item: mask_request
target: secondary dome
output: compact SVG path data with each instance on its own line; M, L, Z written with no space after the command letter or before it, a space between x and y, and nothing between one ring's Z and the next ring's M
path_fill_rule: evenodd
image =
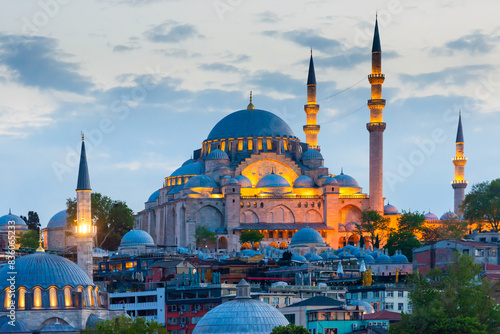
M302 160L320 159L323 159L323 157L320 152L315 149L308 149L302 156Z
M274 114L264 110L254 109L246 109L234 112L228 115L218 122L211 131L206 140L214 140L247 137L290 137L296 139L296 138L293 132L286 122Z
M66 228L67 226L67 222L66 218L68 217L66 210L62 210L54 215L49 221L47 225L47 228Z
M257 188L268 187L290 187L290 185L287 180L283 177L279 175L275 174L269 174L260 179L257 184Z
M296 188L310 188L315 187L315 183L313 179L310 177L306 175L302 175L295 179L293 186Z
M210 152L206 158L206 160L229 160L228 154L219 149L215 149Z
M127 246L135 246L140 245L155 246L154 241L153 239L148 232L147 232L143 230L135 229L126 233L123 237L120 243L120 247Z
M342 170L341 174L335 176L334 178L338 183L341 187L359 187L359 185L357 181L352 177L343 173L343 171Z
M185 189L194 188L216 188L217 186L216 182L210 177L206 175L197 175L192 177L191 177L186 183L184 187Z
M440 217L440 220L454 220L458 219L458 216L454 213L450 211L449 211L445 213Z
M333 177L329 177L325 180L327 181L324 181L323 186L336 185L338 185L338 181Z
M223 303L210 311L200 319L192 333L195 334L218 334L222 333L227 334L269 334L275 327L288 325L288 322L282 313L274 307L259 300L250 298L250 286L245 280L241 280L237 287L236 299Z
M429 212L424 215L426 220L430 221L439 220L439 218L434 214L429 211Z
M388 202L388 205L385 205L384 208L384 214L389 215L394 215L399 214L399 212L397 208L395 206L391 205Z
M250 188L252 187L252 183L251 183L250 179L249 179L243 175L240 174L235 178L238 182L240 184L241 188Z
M204 171L204 167L202 163L198 161L196 162L192 162L188 163L189 160L185 163L179 168L173 172L170 176L174 176L193 175L198 175L203 173Z
M90 277L86 274L84 270L75 263L67 259L57 255L50 254L43 252L37 252L32 254L23 256L16 260L16 287L23 287L30 289L38 286L43 288L47 288L51 286L55 286L61 288L68 286L74 287L81 286L85 287L94 285ZM7 278L10 277L9 271L9 266L4 266L0 271L0 289L6 288L8 284Z
M23 219L16 215L13 215L9 209L9 214L0 217L0 226L4 226L9 225L8 221L13 221L15 222L14 226L22 225L26 226L26 222Z
M321 244L325 243L320 233L316 230L312 228L308 227L304 227L296 232L293 236L290 243L290 246L301 244L317 243Z
M148 202L155 202L159 197L159 190L156 190L156 191L152 193L148 199L147 203Z

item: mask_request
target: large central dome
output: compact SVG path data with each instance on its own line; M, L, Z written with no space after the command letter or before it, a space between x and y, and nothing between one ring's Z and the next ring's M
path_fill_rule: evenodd
M206 140L216 140L232 138L265 137L290 137L296 139L296 138L293 132L286 122L279 117L265 110L253 109L244 109L230 114L225 117L216 124L208 136Z

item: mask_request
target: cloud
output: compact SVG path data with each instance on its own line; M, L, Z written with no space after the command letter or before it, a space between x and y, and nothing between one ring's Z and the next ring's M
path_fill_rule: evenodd
M198 33L198 31L195 26L188 24L180 24L177 22L170 20L168 20L163 23L159 25L153 27L144 33L148 39L153 42L160 43L175 43L183 41L187 39L194 38L203 38L204 36Z
M138 48L139 47L135 47L123 45L119 44L121 45L115 45L117 46L113 47L113 52L124 52L131 51Z
M441 85L447 85L464 86L469 82L484 74L485 71L492 70L494 66L488 65L468 65L470 66L454 67L449 67L439 71L413 75L409 74L399 74L399 78L403 82L416 84L418 88L422 88L427 86L436 84Z
M265 11L256 15L259 22L266 23L277 23L281 21L281 20L277 14L273 12L269 11Z
M210 63L199 65L200 69L208 71L229 72L242 72L242 70L232 65L227 64L219 62L214 62L216 63Z
M283 38L304 47L311 48L314 50L318 50L322 52L329 53L334 53L342 51L342 45L339 41L332 39L326 38L319 35L313 30L309 29L304 29L302 30L296 30L287 32L271 31L264 31L263 34L272 37Z
M495 48L497 43L500 39L500 36L494 36L477 31L473 33L448 42L443 47L437 48L433 48L431 51L432 54L441 55L452 55L458 52L467 52L473 55L486 54L490 52Z
M66 58L69 56L57 49L57 41L52 38L37 36L0 35L0 42L1 46L0 57L0 63L5 65L17 74L17 81L25 85L35 87L42 89L52 89L79 93L83 93L87 91L93 86L89 78L81 75L77 72L80 68L79 64L62 61L61 58Z

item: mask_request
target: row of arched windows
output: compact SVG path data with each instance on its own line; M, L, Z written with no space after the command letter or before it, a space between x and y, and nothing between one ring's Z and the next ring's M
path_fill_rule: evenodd
M232 144L235 141L236 151L252 151L254 148L254 138L249 138L247 139L226 139L218 141L212 141L204 142L202 146L202 156L208 155L211 151L215 143L219 149L227 153L231 152ZM258 151L273 151L273 139L269 138L258 138L256 141ZM284 138L282 140L282 150L287 151L291 151L291 146L288 139Z
M315 203L313 202L310 203L306 202L302 204L302 202L300 202L299 201L298 206L300 209L303 205L303 207L308 208L309 206L313 208L315 207ZM321 208L321 202L318 202L317 205L318 208Z

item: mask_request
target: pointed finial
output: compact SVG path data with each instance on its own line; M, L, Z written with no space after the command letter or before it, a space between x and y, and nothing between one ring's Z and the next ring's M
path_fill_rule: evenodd
M42 246L42 236L41 238L42 233L40 229L39 234L39 246L36 251L37 252L45 252L44 248Z
M376 21L374 31L374 35L372 47L372 53L376 52L377 53L381 52L381 48L379 32L378 25L378 19L376 15Z
M254 105L252 103L252 91L250 91L250 102L247 107L247 109L255 109Z
M13 214L11 212L11 208L9 206L9 215Z
M344 175L343 171L343 167L341 167L341 175Z
M462 125L461 118L461 112L459 109L459 119L458 126L457 130L456 143L463 143L464 141Z
M310 49L311 57L313 52L312 50L312 46Z
M83 131L81 133L82 137L82 141L83 143L85 139L84 138L84 132Z

